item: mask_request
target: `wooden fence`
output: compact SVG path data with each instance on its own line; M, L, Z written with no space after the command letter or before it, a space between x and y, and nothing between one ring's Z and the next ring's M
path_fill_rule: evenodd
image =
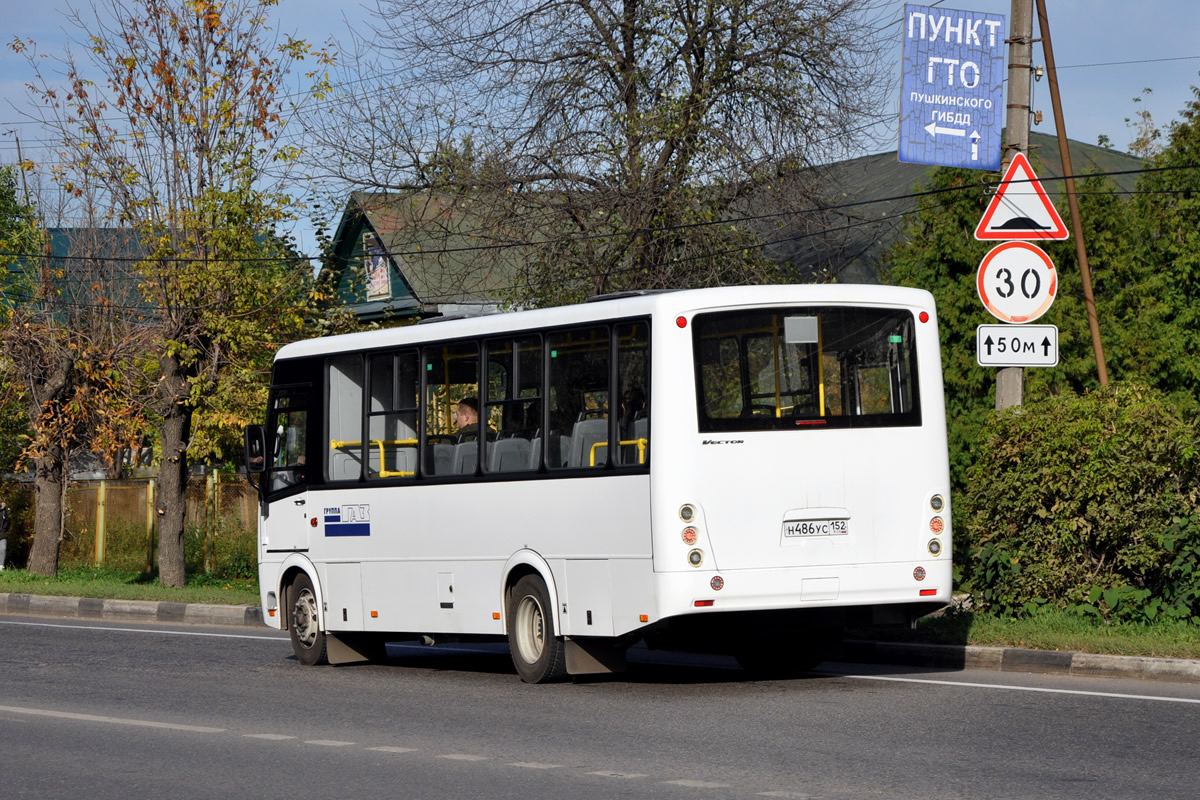
M60 549L60 566L64 568L96 567L153 572L157 565L157 533L154 478L113 480L71 481L67 491L66 530ZM252 577L256 564L257 495L241 475L210 474L190 477L187 489L187 512L185 524L185 548L188 572L228 573L230 577ZM5 483L2 494L14 508L16 524L10 536L10 564L24 566L32 531L34 494L30 485Z

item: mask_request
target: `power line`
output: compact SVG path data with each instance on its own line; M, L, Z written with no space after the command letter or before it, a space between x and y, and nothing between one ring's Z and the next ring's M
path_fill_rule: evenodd
M996 180L914 192L873 199L852 201L833 205L720 218L715 220L646 228L640 228L538 241L522 240L513 242L388 252L393 257L443 255L462 253L482 253L526 247L581 243L647 234L658 234L708 227L795 217L804 214L825 213L962 191L981 190L1000 185L1001 181ZM232 258L173 256L154 257L137 256L51 255L52 260L86 260L133 264L159 262L182 264L211 262L217 264L289 263L296 265L322 260L323 255L290 255ZM1040 183L1063 181L1070 177L1080 180L1089 178L1137 175L1199 169L1200 163L1159 167L1149 167L1070 176L1042 176ZM1191 190L1118 190L1123 195L1184 193ZM41 253L0 252L0 257L39 259L46 257ZM1012 180L1011 184L1028 183L1030 180ZM1113 192L1093 192L1092 194L1109 194Z

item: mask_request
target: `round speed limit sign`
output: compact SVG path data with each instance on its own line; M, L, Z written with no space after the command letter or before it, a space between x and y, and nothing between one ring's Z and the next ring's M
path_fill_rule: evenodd
M1048 255L1037 246L1023 241L1009 241L994 247L983 259L978 270L977 283L978 294L986 309L997 318L1008 323L1029 323L1041 317L1050 307L1055 298L1057 283L1056 270Z

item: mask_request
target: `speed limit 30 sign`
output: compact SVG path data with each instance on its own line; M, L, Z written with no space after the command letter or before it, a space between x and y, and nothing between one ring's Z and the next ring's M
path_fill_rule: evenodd
M986 309L995 317L1005 322L1021 324L1031 322L1039 318L1049 309L1055 298L1057 283L1056 270L1049 256L1037 246L1023 241L1009 241L994 247L983 259L978 270L977 281L978 294Z

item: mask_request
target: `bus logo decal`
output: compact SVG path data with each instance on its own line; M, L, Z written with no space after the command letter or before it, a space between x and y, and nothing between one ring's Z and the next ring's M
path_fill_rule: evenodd
M370 536L370 504L349 504L333 507L324 507L323 515L326 536Z

